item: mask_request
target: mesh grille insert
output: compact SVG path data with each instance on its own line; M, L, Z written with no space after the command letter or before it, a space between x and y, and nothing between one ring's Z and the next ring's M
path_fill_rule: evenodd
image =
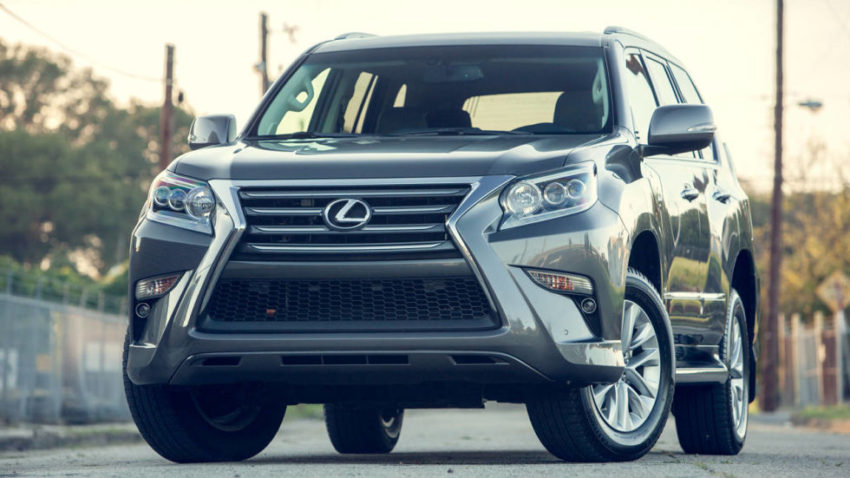
M217 285L208 307L208 320L213 322L240 323L303 324L307 329L312 324L378 324L409 325L414 329L423 324L437 325L487 321L486 325L493 326L495 317L480 284L472 277L451 278L420 278L336 280L223 280Z

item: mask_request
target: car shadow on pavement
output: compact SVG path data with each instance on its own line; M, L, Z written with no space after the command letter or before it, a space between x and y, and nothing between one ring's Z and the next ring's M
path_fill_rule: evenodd
M442 451L420 452L395 452L388 454L349 455L333 454L321 454L292 456L282 455L265 455L251 459L249 463L256 464L338 464L355 464L374 465L378 464L433 465L487 465L504 464L521 465L550 464L566 463L545 451L527 450L499 450L497 451L468 451L446 452ZM672 455L668 452L651 452L642 460L659 461L670 461ZM677 458L672 459L678 463Z
M255 458L249 461L254 464L266 463L271 464L291 463L306 464L400 464L423 465L476 465L499 464L556 464L559 460L545 451L518 451L500 450L498 451L469 451L447 452L440 451L422 452L395 452L388 454L349 455L333 454L324 454L289 456L283 455L266 455Z

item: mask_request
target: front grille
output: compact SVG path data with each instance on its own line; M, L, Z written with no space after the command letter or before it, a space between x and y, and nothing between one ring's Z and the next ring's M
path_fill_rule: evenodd
M235 258L249 260L329 260L366 258L373 259L377 256L397 258L442 257L457 257L459 254L446 229L446 221L469 190L469 185L387 185L383 186L242 188L238 193L247 224L247 228L236 251ZM325 207L338 199L359 199L371 208L372 216L366 225L356 230L342 231L329 228L321 215Z
M204 328L230 330L241 328L281 329L298 331L317 330L337 331L344 330L478 329L491 328L496 324L496 317L478 281L472 277L454 277L450 278L412 278L332 280L290 280L222 279L214 290L207 311Z

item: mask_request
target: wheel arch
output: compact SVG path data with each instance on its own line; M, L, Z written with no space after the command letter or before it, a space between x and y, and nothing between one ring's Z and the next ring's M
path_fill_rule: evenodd
M629 254L628 267L638 271L645 276L649 280L663 298L663 279L660 250L659 243L655 235L652 231L647 229L639 233L632 242Z

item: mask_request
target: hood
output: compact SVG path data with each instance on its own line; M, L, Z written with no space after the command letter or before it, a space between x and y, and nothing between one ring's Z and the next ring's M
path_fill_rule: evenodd
M321 179L350 178L455 177L497 175L521 175L562 167L569 153L578 147L597 143L606 137L598 135L574 135L554 136L513 135L509 136L492 136L362 137L275 141L243 141L233 145L210 147L188 153L175 160L170 169L179 174L203 180L216 179L250 180L257 179Z

